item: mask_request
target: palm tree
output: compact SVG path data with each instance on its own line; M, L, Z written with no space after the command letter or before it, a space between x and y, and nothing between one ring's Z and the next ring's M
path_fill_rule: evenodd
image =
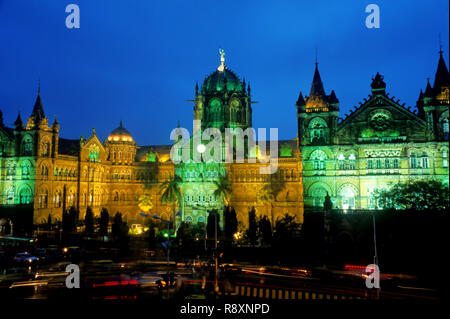
M215 189L213 193L214 197L217 198L221 198L223 202L224 207L228 205L229 204L229 200L231 196L232 192L231 184L228 178L228 176L225 172L225 175L219 175L219 179L218 181L214 181Z
M278 195L285 187L285 183L283 181L273 178L271 178L269 183L264 186L259 192L257 200L259 203L268 204L270 205L271 224L273 228L274 222L274 215L273 211L274 203L275 202Z
M176 203L182 199L181 188L181 184L182 180L179 176L175 174L173 179L168 180L161 184L159 192L161 196L161 202L166 203L173 203L173 214L174 230L176 231L175 221L176 207Z

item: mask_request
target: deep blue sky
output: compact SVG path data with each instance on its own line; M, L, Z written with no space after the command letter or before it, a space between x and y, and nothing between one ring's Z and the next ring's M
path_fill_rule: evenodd
M253 99L260 102L253 107L253 127L278 127L280 138L287 139L296 137L296 113L294 105L300 90L308 95L314 70L315 48L318 47L319 70L327 93L334 89L340 101L342 115L370 93L370 79L377 71L384 74L388 92L410 105L414 106L420 89L425 87L427 77L433 78L437 66L440 32L446 60L448 64L449 12L448 1L273 1L250 0L206 1L144 1L64 0L44 1L0 0L0 105L6 125L11 126L20 110L25 122L31 112L35 100L39 77L41 82L41 95L47 117L52 121L56 113L61 127L61 136L71 138L88 137L93 126L102 140L122 121L140 145L169 143L169 133L179 120L184 127L192 129L193 104L186 101L193 98L196 80L200 86L206 75L215 70L219 64L218 47L225 48L227 66L251 83ZM81 12L81 28L69 30L65 26L65 6L70 3L79 4ZM381 11L381 29L365 28L365 5L377 3Z

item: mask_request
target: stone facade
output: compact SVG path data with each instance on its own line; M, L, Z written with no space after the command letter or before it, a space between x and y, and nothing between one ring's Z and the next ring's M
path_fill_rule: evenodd
M449 179L448 160L448 137L449 95L448 72L441 52L433 88L428 82L425 92L420 92L415 111L405 107L387 93L383 76L377 73L372 80L372 94L343 118L339 118L339 102L333 90L329 96L325 94L317 65L311 90L309 97L304 98L301 92L297 102L300 151L303 158L303 169L304 201L305 209L318 208L322 207L327 193L331 196L334 208L346 209L377 209L373 194L376 188L388 188L393 184L415 179L436 179L448 184Z
M230 204L236 209L238 220L247 225L247 212L254 206L258 215L267 215L273 221L287 213L295 216L299 222L303 222L303 208L322 206L327 192L331 196L335 207L347 209L376 208L371 195L376 188L412 178L436 178L448 182L448 115L449 97L448 72L441 54L433 88L429 83L425 92L420 94L416 113L401 105L386 93L383 77L377 73L372 83L372 95L343 119L339 119L339 102L334 91L326 95L316 64L310 96L304 98L301 92L297 102L298 138L278 142L278 170L272 175L260 174L260 167L269 165L260 161L268 154L262 154L255 148L246 153L242 163L192 162L174 164L170 156L172 145L137 146L130 132L120 124L102 144L94 130L89 138L76 140L65 139L59 136L59 125L56 118L50 126L46 117L39 92L32 112L25 126L19 114L13 128L4 125L0 112L0 205L32 204L34 208L34 223L44 222L50 213L53 219L60 220L64 209L74 206L80 210L80 216L84 216L87 206L91 206L96 216L104 206L112 215L119 211L129 223L144 223L141 213L156 214L165 219L171 218L174 209L172 203L161 202L160 184L173 179L175 174L181 177L181 199L176 205L182 220L195 223L206 221L208 210L221 208L224 204L223 199L214 197L215 184L222 175L227 175L232 189ZM222 56L221 66L207 77L200 89L196 85L194 105L194 136L208 127L217 128L223 134L225 128L244 129L252 127L252 103L250 87L226 67ZM271 184L276 185L272 202L261 201L261 193ZM252 155L258 159L252 163Z

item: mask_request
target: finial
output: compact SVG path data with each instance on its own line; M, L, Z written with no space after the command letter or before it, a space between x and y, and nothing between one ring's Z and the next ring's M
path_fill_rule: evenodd
M318 63L318 49L316 45L315 52L315 63L317 69Z
M219 67L217 69L218 71L223 72L225 68L225 53L223 49L221 48L219 48L220 59L221 63Z
M195 94L197 97L198 93L198 82L196 82L195 90Z
M40 95L40 77L38 80L38 95Z
M120 126L118 127L123 128L122 121L121 119L120 122Z
M443 50L442 49L441 34L440 32L439 34L439 45L440 51L439 49L439 53L442 57Z
M95 135L96 133L96 132L95 128L92 128L92 134Z

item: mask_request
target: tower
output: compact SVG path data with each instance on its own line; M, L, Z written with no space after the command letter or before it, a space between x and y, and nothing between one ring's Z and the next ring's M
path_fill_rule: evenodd
M311 145L328 145L337 143L335 139L336 134L339 109L339 101L336 96L334 90L331 91L330 95L326 95L318 68L318 64L316 61L314 75L309 96L304 97L301 91L296 103L298 122L298 137L300 146Z
M245 81L241 81L238 76L225 65L225 54L223 50L220 50L221 58L221 63L215 72L209 75L204 81L199 92L196 84L194 115L194 120L201 120L201 130L211 127L219 129L223 133L225 128L234 128L238 127L244 129L252 126L252 115L250 91L250 85L247 92L245 86ZM194 127L194 133L198 132L199 127Z
M425 91L421 91L416 105L418 109L418 114L427 122L428 139L431 141L448 141L449 133L449 74L443 55L443 51L439 50L439 59L437 69L435 74L433 86L432 87L429 79L428 79Z

